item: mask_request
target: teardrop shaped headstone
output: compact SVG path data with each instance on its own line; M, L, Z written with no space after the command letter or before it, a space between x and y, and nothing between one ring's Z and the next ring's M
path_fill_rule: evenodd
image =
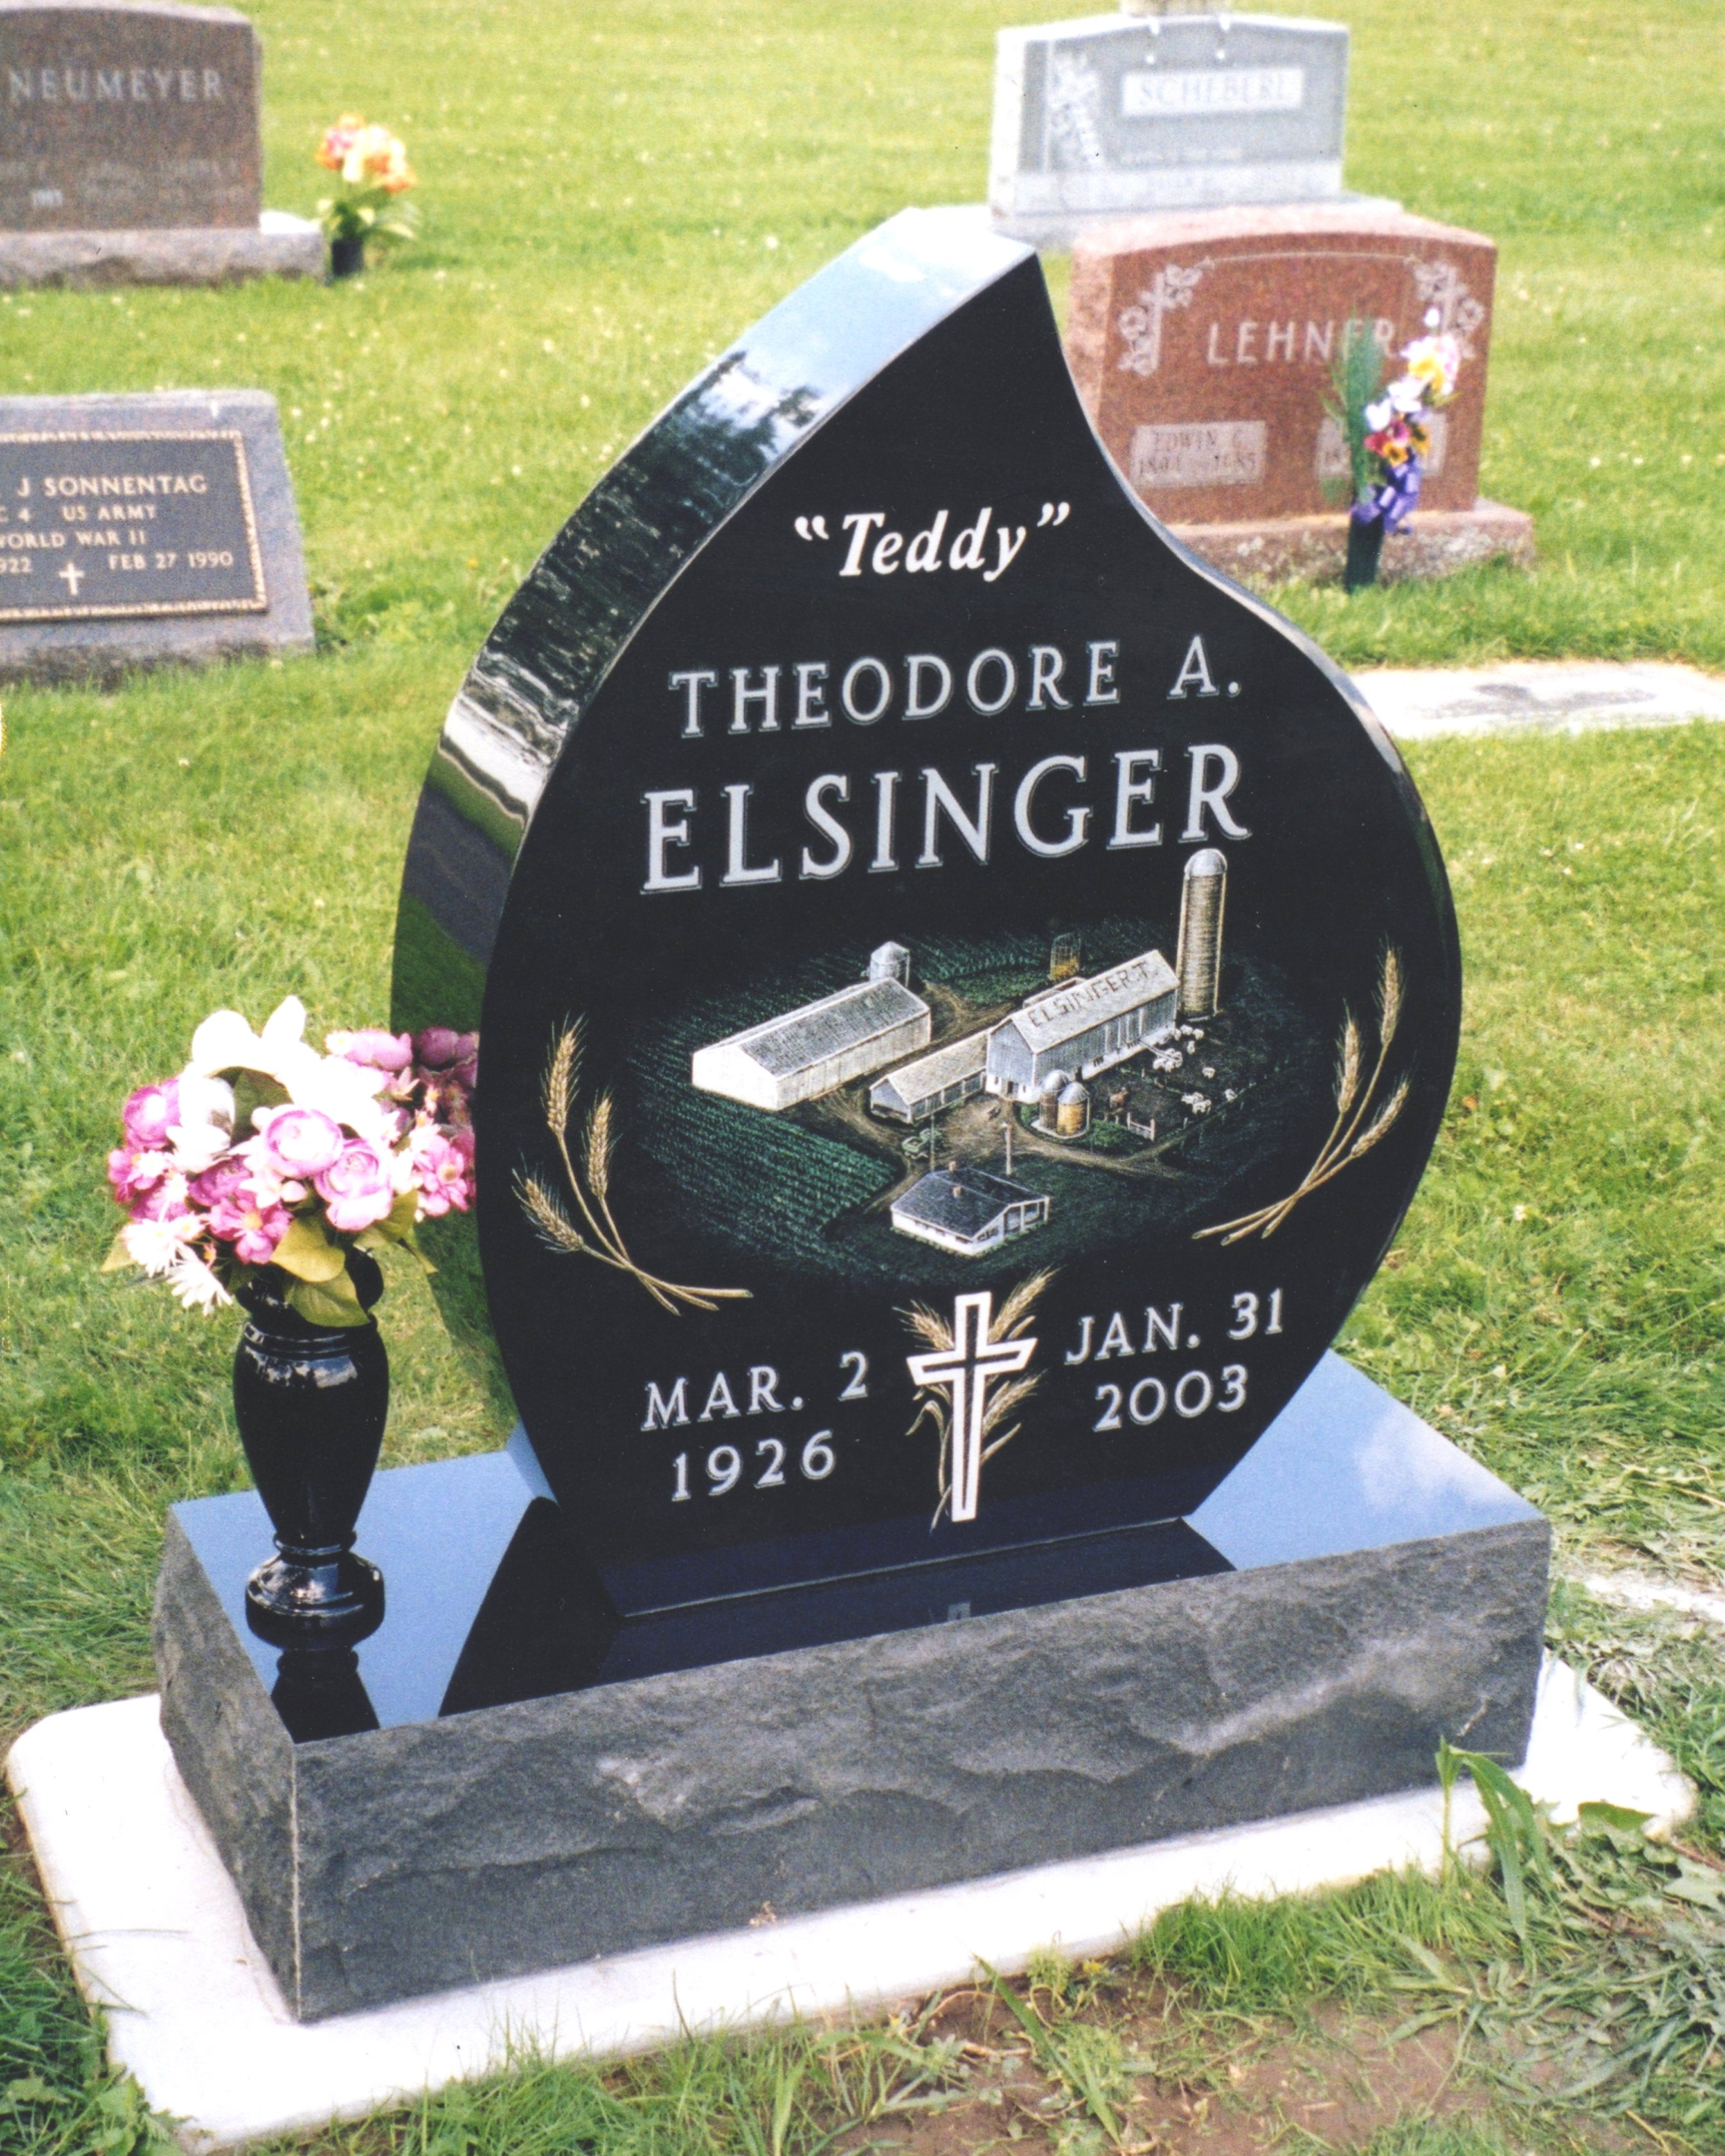
M1311 1372L1391 1243L1435 1139L1456 1050L1460 967L1448 891L1433 834L1399 757L1339 673L1289 624L1181 551L1137 502L1096 440L1072 389L1036 257L947 213L905 213L861 242L769 314L669 409L596 487L513 598L451 709L413 828L397 944L397 1023L481 1020L477 1226L490 1317L527 1434L566 1519L622 1608L636 1609L1186 1515L1223 1478Z

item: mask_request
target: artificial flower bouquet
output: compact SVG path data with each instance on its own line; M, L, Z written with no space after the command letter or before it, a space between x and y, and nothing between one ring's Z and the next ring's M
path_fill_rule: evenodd
M361 249L367 240L407 241L417 230L412 208L399 199L416 184L402 142L383 126L368 124L358 115L348 113L324 131L316 153L317 164L338 175L338 192L318 205L320 221L330 244L357 244Z
M1432 448L1430 415L1452 400L1461 363L1459 338L1440 330L1440 313L1434 307L1425 315L1426 334L1410 343L1400 355L1404 371L1385 385L1382 381L1384 362L1364 323L1350 322L1336 373L1332 410L1348 444L1354 493L1350 517L1356 525L1376 528L1379 541L1403 528L1419 503L1422 479Z
M290 996L257 1034L238 1012L218 1011L197 1027L188 1064L179 1076L140 1088L124 1103L122 1144L108 1156L113 1196L128 1212L104 1270L133 1266L168 1283L185 1307L212 1311L269 1265L291 1278L287 1300L304 1321L322 1327L356 1327L368 1320L347 1267L348 1252L397 1245L417 1254L414 1233L419 1222L469 1208L473 1193L472 1095L478 1036L435 1026L412 1036L375 1029L327 1034L324 1055L304 1042L304 1005Z

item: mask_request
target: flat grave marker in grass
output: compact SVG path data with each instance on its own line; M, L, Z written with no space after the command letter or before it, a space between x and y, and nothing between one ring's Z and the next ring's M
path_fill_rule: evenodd
M132 668L311 651L313 638L297 517L275 398L259 390L101 397L0 399L0 679L110 679Z

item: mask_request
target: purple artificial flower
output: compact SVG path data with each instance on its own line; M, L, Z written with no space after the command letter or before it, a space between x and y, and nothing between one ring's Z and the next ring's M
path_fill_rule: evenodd
M420 1195L419 1213L426 1218L440 1218L451 1210L468 1211L472 1196L473 1137L469 1131L444 1131L430 1125L421 1125L410 1142L416 1182Z
M123 1107L123 1124L127 1145L137 1152L159 1149L167 1143L170 1130L180 1122L180 1087L178 1079L169 1080L139 1088L130 1095Z
M233 1245L236 1257L244 1264L259 1265L269 1264L291 1222L292 1216L285 1206L263 1204L243 1190L223 1197L210 1208L210 1228L218 1238Z
M363 1067L377 1069L393 1074L407 1070L413 1061L413 1043L408 1034L394 1035L381 1028L367 1028L350 1032L333 1032L326 1036L326 1045L330 1052Z
M324 1202L330 1227L341 1233L357 1233L387 1218L396 1198L390 1160L374 1146L362 1139L350 1139L344 1144L337 1159L314 1177L314 1187Z
M170 1151L159 1149L138 1150L114 1149L108 1156L108 1173L116 1202L129 1207L142 1196L158 1187L174 1168L174 1157Z
M434 1026L425 1029L413 1038L413 1047L417 1062L430 1078L451 1078L466 1091L471 1091L476 1081L476 1059L479 1042L477 1033L458 1033L448 1027Z
M266 1164L281 1177L311 1181L335 1164L343 1153L344 1139L340 1124L322 1110L288 1106L276 1109L262 1129Z

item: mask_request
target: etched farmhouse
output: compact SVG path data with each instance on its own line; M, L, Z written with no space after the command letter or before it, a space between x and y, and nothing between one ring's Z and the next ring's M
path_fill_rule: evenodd
M924 1175L890 1209L891 1226L896 1231L965 1258L979 1256L1046 1223L1051 1200L1009 1179L974 1167L941 1169Z

